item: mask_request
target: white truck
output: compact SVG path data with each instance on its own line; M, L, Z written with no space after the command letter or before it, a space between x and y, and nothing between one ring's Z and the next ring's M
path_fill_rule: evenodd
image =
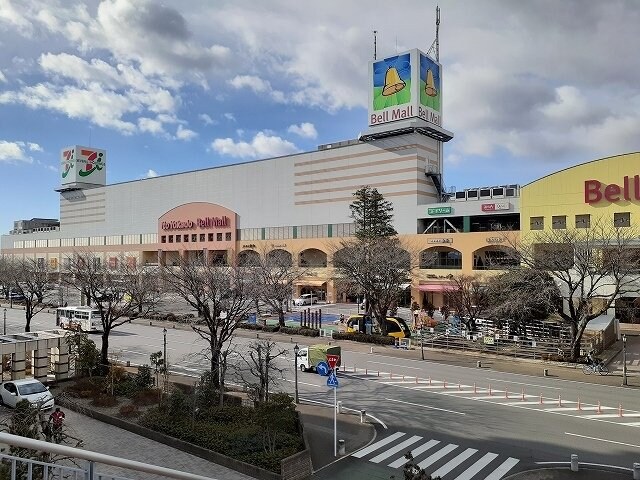
M301 372L313 371L320 362L327 362L327 354L336 355L339 357L336 367L340 366L340 362L341 350L340 346L322 345L312 345L312 346L301 348L298 353L296 364L296 368L299 368Z

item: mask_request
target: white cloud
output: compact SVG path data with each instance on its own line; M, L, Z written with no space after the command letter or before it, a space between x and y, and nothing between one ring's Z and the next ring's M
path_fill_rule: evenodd
M194 138L198 135L195 131L185 128L181 125L178 125L176 133L176 138L183 140L188 141Z
M266 158L292 154L300 151L293 143L276 136L267 135L263 132L258 132L251 142L239 141L237 142L230 138L219 138L214 140L211 144L211 148L215 151L223 155L245 159L252 158Z
M0 83L7 83L7 81L6 77L0 69Z
M157 120L158 119L153 119L145 117L138 118L138 127L142 132L146 132L151 133L156 135L165 133L162 122Z
M299 125L292 125L288 127L288 132L292 133L304 138L317 139L318 133L313 123L304 122Z
M158 173L154 170L153 169L149 169L145 175L144 174L144 178L153 178L158 176Z
M228 113L224 113L223 115L227 120L235 122L237 121L233 113L232 113L226 112Z
M27 155L26 150L29 146L22 141L12 142L0 140L0 162L18 162L33 163L33 159Z
M30 151L43 152L43 150L41 146L39 144L31 142L27 142L27 146Z
M228 82L236 89L241 89L247 87L254 91L255 93L259 93L271 91L271 86L269 82L264 80L259 77L251 75L237 75Z
M198 117L200 119L204 122L205 125L212 125L214 124L214 120L207 114L199 114Z

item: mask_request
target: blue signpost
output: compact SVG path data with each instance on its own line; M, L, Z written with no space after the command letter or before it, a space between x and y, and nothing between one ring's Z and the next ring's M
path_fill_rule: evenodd
M333 355L329 354L327 357L327 362L330 369L329 376L327 380L327 386L334 389L334 457L337 457L337 390L339 386L338 380L336 374L338 365L340 358L338 355Z
M339 383L334 371L333 372L332 370L327 379L327 386L330 387L337 389L339 387Z
M316 372L321 376L326 376L330 374L330 368L327 362L321 361L316 366Z

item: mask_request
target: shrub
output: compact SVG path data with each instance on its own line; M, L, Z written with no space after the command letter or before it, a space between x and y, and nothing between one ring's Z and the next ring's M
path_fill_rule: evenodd
M117 405L118 403L117 397L105 394L101 394L94 397L90 404L99 407L113 407Z
M138 409L137 405L133 404L128 404L120 407L119 412L122 417L130 418L131 417L135 417L139 415L140 413L139 409Z
M257 324L243 323L239 323L238 325L238 329L239 328L250 330L262 330L263 327Z
M172 313L168 313L165 318L166 321L175 321L176 319L176 315Z
M98 395L103 390L104 382L104 377L84 377L77 380L73 383L67 386L65 390L70 396L81 398L90 398Z
M134 379L134 381L139 390L147 389L153 386L153 375L151 369L149 365L142 365L138 367L138 371Z
M147 388L138 392L137 392L133 398L133 403L138 406L144 406L153 405L159 403L160 399L160 390L158 389Z
M361 333L348 333L334 332L333 337L334 340L349 340L364 343L371 343L379 345L395 345L395 338L390 336L385 336L377 334L373 334L369 335Z
M311 337L319 337L320 333L320 330L306 327L281 327L280 332L287 334L301 335Z
M280 328L280 326L278 325L274 325L272 326L266 325L261 327L262 331L269 332L269 333L278 332Z

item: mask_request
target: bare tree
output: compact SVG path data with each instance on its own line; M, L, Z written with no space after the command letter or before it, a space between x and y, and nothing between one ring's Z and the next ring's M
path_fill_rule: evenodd
M280 327L285 327L285 315L287 302L292 298L296 283L307 274L307 270L295 265L290 254L282 250L275 250L269 251L265 249L249 259L246 263L251 281L255 289L255 300L268 306L272 312L277 313Z
M276 343L268 340L260 340L249 345L247 354L240 354L247 368L239 369L239 375L243 384L248 388L253 399L259 402L268 402L269 398L270 390L276 382L273 378L281 378L285 369L278 367L275 363L276 359L286 354L286 350L278 349Z
M31 322L34 316L44 309L51 298L51 291L48 286L52 276L52 272L47 263L33 259L3 259L3 265L0 269L5 283L5 287L9 290L9 294L13 292L17 293L25 299L22 300L25 306L25 332L31 331Z
M510 270L489 279L487 286L487 294L489 298L489 308L487 314L490 318L512 320L519 326L524 325L532 320L544 320L561 307L562 300L558 287L551 275L544 271L536 270L525 267Z
M159 299L159 291L156 283L157 271L153 269L143 269L121 257L116 258L115 262L108 264L91 253L76 253L70 257L63 281L84 294L99 312L101 317L102 329L101 362L103 366L109 365L109 336L114 329L130 321L130 317L148 313L154 309ZM146 286L146 290L142 291L142 285ZM131 292L136 292L135 297Z
M350 285L364 293L366 304L367 312L375 318L383 335L386 335L386 324L385 320L388 311L400 293L400 286L410 281L413 268L410 253L404 249L396 236L358 239L345 239L340 242L333 253L333 265L339 281L344 285Z
M469 332L476 330L476 320L482 317L489 307L489 299L486 285L481 277L473 275L460 275L454 276L451 280L451 288L445 291L444 300L446 305L450 308L456 311L461 320L465 325Z
M209 349L210 370L213 374L214 386L219 387L219 372L222 353L226 343L231 340L239 323L246 319L253 306L253 291L246 267L219 266L198 257L193 259L183 259L178 266L166 266L163 271L163 278L169 289L179 296L200 313L199 321L192 324L192 329L207 342Z
M602 219L597 219L585 228L551 229L531 232L529 236L518 241L512 237L507 237L523 265L533 270L548 273L558 285L562 302L558 302L556 312L570 328L571 336L571 360L576 362L580 353L580 344L583 333L589 322L608 311L620 295L640 291L639 275L640 269L640 246L637 229L632 227L617 227Z

